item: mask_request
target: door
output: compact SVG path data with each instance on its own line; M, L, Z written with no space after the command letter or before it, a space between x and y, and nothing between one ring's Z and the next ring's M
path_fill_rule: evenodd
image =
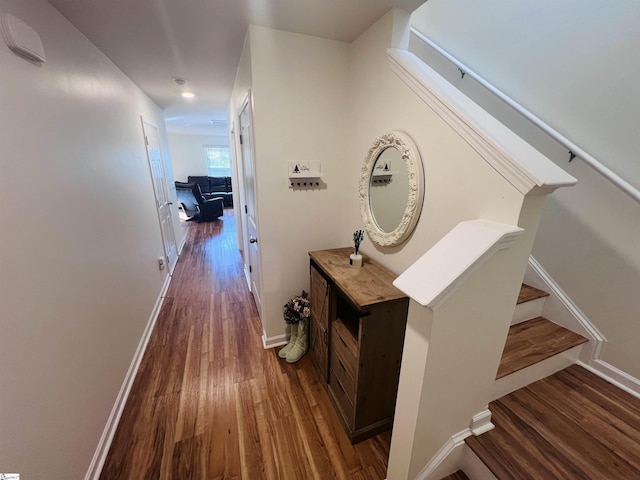
M150 171L151 174L162 238L164 246L165 258L169 268L169 273L171 273L177 261L177 247L173 225L171 209L172 204L169 199L166 178L160 148L159 136L157 127L147 122L143 118L142 123Z
M245 269L248 275L249 287L254 297L259 315L261 311L261 288L260 265L260 248L258 232L255 189L255 160L253 154L252 120L250 95L248 96L240 110L239 121L240 147L244 171L244 186L245 198L243 227L245 233L244 238L248 240Z

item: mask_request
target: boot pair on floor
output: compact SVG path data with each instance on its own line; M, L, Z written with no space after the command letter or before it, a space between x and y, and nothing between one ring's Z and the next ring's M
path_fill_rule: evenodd
M308 346L308 319L302 319L297 323L290 324L291 332L289 342L285 347L280 350L278 354L280 358L286 359L287 363L295 363L307 352Z

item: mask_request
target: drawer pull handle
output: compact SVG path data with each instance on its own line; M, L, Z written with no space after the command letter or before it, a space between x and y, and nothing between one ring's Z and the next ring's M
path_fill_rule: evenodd
M342 361L338 359L338 361L343 371L346 371L346 369Z
M327 331L325 328L323 335L323 340L325 345L327 345Z
M346 396L346 392L340 381L338 380L337 382L339 387Z
M347 345L343 338L341 337L339 337L342 343L346 348L347 346Z

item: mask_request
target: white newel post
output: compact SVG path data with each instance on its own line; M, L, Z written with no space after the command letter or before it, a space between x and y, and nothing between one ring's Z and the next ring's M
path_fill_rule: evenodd
M393 283L411 298L402 364L388 474L389 479L413 479L454 434L461 441L473 429L477 434L491 428L490 417L486 412L490 386L494 379L513 310L512 300L519 289L519 280L512 281L519 273L514 267L515 257L521 256L521 268L526 265L527 255L512 247L525 232L521 228L480 219L460 223Z

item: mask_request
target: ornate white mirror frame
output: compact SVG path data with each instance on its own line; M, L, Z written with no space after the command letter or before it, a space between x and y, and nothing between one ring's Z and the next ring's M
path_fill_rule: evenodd
M360 210L366 231L373 242L381 246L396 246L405 241L415 228L421 212L424 196L424 178L422 162L418 149L412 139L407 135L398 131L392 131L378 137L372 145L366 157L362 170L359 188L359 198ZM377 160L384 151L392 147L399 151L407 169L408 175L408 196L406 206L402 218L396 228L390 232L385 232L379 227L371 210L370 194L371 180Z

